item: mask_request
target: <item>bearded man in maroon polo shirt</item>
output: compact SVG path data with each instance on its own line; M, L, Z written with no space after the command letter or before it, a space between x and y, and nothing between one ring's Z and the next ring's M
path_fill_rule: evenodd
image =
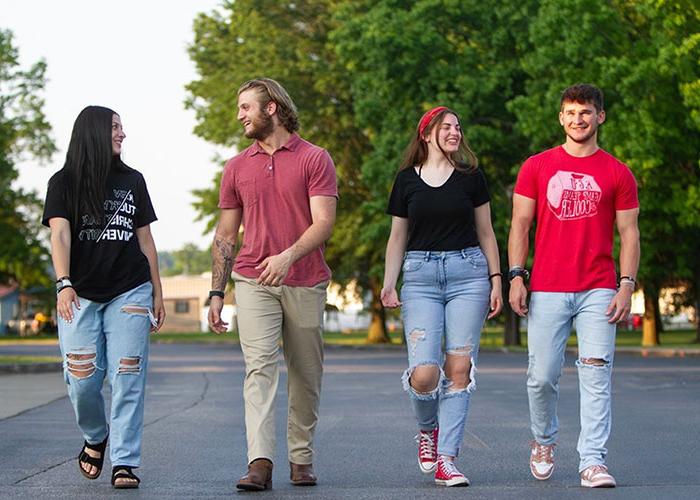
M291 480L294 485L313 486L317 480L313 470L313 438L318 418L323 360L322 323L327 287L331 274L323 255L324 243L331 235L338 197L334 163L327 151L300 138L296 132L299 126L295 105L284 88L274 80L261 78L245 82L238 91L238 120L244 125L245 136L256 141L226 164L221 184L219 205L220 217L212 247L213 271L209 325L214 332L223 333L227 326L221 319L224 292L228 278L233 270L240 340L246 367L244 387L245 417L248 451L248 471L235 486L243 490L264 490L270 488L275 447L274 409L279 377L277 361L281 336L288 373L288 417L287 438ZM233 261L240 224L244 226L243 244Z

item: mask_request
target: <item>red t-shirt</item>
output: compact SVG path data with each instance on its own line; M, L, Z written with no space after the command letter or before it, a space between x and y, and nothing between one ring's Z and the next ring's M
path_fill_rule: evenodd
M226 163L221 183L219 207L223 209L242 208L244 231L243 244L236 257L233 270L246 277L257 278L261 271L255 269L266 257L278 254L294 244L312 223L309 199L314 196L338 196L334 163L327 151L304 140L294 133L287 143L270 156L256 142ZM312 286L330 279L331 274L323 256L323 245L292 264L283 284L291 286Z
M633 175L627 166L602 149L589 156L581 158L569 155L561 145L528 158L520 170L514 190L517 194L536 200L536 228L534 261L531 279L531 291L575 292L597 288L616 288L616 275L612 252L616 211L638 208L637 186Z

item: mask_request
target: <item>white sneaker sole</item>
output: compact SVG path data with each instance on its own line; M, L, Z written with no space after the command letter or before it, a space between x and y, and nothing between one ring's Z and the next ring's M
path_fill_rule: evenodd
M535 467L531 464L530 465L530 470L533 477L538 480L542 481L547 480L552 476L554 468L554 466L551 467L548 472L544 473L543 474L538 472Z
M613 488L617 486L615 480L605 479L596 481L592 481L581 479L581 486L589 488Z
M470 485L469 480L465 477L460 478L455 478L448 480L441 480L435 479L435 484L448 487L465 487Z
M424 474L433 474L435 471L437 466L437 462L434 462L430 468L425 468L424 464L422 462L418 461L420 471Z

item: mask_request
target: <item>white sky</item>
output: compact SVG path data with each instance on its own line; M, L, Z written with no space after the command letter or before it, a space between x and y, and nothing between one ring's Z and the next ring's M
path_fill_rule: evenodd
M15 44L19 50L21 67L26 68L42 58L48 63L44 110L53 129L52 136L59 150L48 164L24 163L19 165L20 179L15 185L36 190L43 200L48 179L63 163L74 120L85 106L94 104L108 107L120 114L126 134L122 156L126 163L144 175L159 220L151 225L158 250L176 250L189 241L204 249L210 242L211 235L202 235L204 222L194 222L191 190L209 186L216 171L222 167L212 160L217 152L226 158L233 154L195 137L192 131L195 125L194 113L184 109L185 85L197 77L186 50L193 39L192 23L198 12L210 12L220 5L220 0L65 0L0 0L0 28L12 30ZM235 107L232 97L232 113Z

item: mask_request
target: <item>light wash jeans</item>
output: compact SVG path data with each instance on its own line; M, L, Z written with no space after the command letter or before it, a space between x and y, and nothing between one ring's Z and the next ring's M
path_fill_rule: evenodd
M64 361L64 375L68 388L68 394L74 409L78 426L87 442L93 445L102 442L109 432L110 460L113 466L121 465L136 467L140 466L146 372L148 356L150 323L148 312L153 309L152 284L148 282L118 296L108 303L94 302L84 298L79 298L81 309L74 309L74 320L69 324L59 317L58 324L60 346ZM112 390L111 415L107 423L102 387L107 374Z
M607 451L605 446L610 434L611 424L611 377L615 345L616 325L608 323L607 309L616 291L611 289L594 289L575 293L533 292L530 299L528 318L528 341L529 363L527 381L532 434L538 443L549 445L557 443L559 424L557 414L557 405L559 397L559 383L567 340L574 325L576 329L579 353L576 365L578 369L580 396L580 421L581 429L577 447L580 457L579 471L596 464L604 464ZM584 363L583 360L603 360L602 365Z
M476 388L475 375L481 331L489 306L490 284L488 280L488 268L486 259L479 247L471 247L463 250L439 252L411 251L406 253L403 268L403 285L401 293L403 322L407 345L409 366L402 378L404 388L411 398L420 430L430 430L439 425L438 454L457 457L462 443L469 405L470 394ZM465 389L451 390L451 381L446 378L443 369L445 354L442 349L444 340L446 354L471 356L470 384ZM419 393L410 386L410 377L414 369L422 365L438 365L440 372L438 386L430 393Z

